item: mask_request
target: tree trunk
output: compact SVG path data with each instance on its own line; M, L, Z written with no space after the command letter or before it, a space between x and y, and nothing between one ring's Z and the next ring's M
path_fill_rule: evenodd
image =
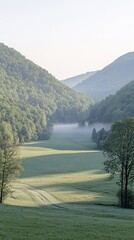
M1 187L1 190L0 193L1 191L0 200L1 205L3 201L3 187Z
M0 198L0 203L4 202L3 201L3 192L4 188L5 174L5 170L6 162L4 162L2 175L2 179L0 193L1 193Z
M128 165L126 162L125 171L125 185L124 198L124 207L127 208L128 208L128 203L129 205L128 200Z
M4 202L3 201L3 197L4 183L4 171L3 173L3 177L1 185L0 194L0 203Z
M123 165L122 163L121 177L121 190L120 203L122 208L124 205L124 183L123 185L124 181L123 177L124 177L123 171L124 167L123 169Z

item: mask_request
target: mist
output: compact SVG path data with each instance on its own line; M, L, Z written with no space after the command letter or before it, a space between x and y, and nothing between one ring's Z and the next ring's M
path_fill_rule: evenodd
M111 124L95 123L93 124L88 125L87 123L85 127L79 127L78 124L55 124L54 127L54 134L56 133L57 135L57 132L60 136L60 137L62 136L66 138L71 135L73 136L71 137L75 137L75 138L80 136L81 135L85 135L83 136L91 138L92 132L94 127L95 128L97 132L98 131L103 128L106 130L110 130L111 126Z

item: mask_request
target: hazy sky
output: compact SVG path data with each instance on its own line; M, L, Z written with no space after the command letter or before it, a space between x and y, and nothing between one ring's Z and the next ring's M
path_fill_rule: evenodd
M134 0L0 0L0 42L2 42L9 46L14 48L30 59L50 72L58 79L62 79L92 70L97 70L102 68L107 64L111 63L114 59L123 54L134 50L134 31L133 27L134 23Z

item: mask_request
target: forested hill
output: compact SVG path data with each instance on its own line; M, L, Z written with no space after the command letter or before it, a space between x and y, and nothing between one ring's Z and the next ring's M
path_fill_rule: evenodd
M114 95L108 97L104 100L103 100L99 103L95 105L91 108L89 119L89 123L98 122L105 122L103 123L113 122L117 120L122 120L128 118L134 118L134 80L133 80L121 89Z
M74 87L77 91L86 93L88 95L93 99L94 102L99 101L103 99L111 94L115 94L119 89L134 79L134 52L130 52L120 57L110 64L89 78Z
M81 115L88 109L91 102L88 98L83 95L78 93L61 83L45 70L35 64L29 60L13 49L8 47L3 44L0 44L0 120L3 121L9 122L12 126L14 132L19 141L28 141L38 139L44 139L49 125L49 120L53 117L53 121L64 122L74 122L78 121Z

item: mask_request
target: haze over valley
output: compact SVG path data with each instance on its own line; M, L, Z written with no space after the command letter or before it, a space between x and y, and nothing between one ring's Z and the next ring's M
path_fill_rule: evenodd
M78 84L82 82L96 73L98 71L91 71L93 72L88 72L80 75L65 79L66 80L62 80L62 84L63 83L68 86L71 87L75 88L74 87Z
M0 13L1 36L0 45L0 214L1 229L0 234L0 240L114 240L133 240L134 232L134 44L134 34L130 27L134 21L134 1L124 1L72 0L64 1L45 0L13 1L6 0L1 2Z
M106 229L111 227L111 223L105 223L113 216L115 221L114 226L120 224L119 215L124 217L124 213L111 207L118 204L116 196L115 180L109 184L107 172L105 174L103 163L105 158L102 152L102 143L109 132L112 124L118 120L124 120L128 118L134 118L134 81L129 81L133 76L133 53L125 55L103 70L95 73L87 80L84 80L81 84L88 81L90 90L90 80L92 85L92 79L102 75L107 72L106 76L115 76L123 69L123 75L119 73L114 86L114 90L120 86L125 86L115 93L115 95L111 95L98 103L94 103L91 99L93 96L89 97L83 93L79 93L56 79L46 70L38 66L23 56L15 50L3 44L0 44L0 82L1 86L0 91L0 115L1 123L0 128L1 138L1 151L8 151L8 143L11 149L12 140L16 146L20 145L20 157L24 169L19 178L10 180L11 184L12 195L7 192L1 211L7 211L7 215L4 218L5 223L10 216L10 212L14 211L13 204L15 207L15 217L20 220L18 209L25 210L24 219L30 214L33 226L34 217L37 211L39 215L38 223L43 219L49 219L49 212L53 213L51 223L54 227L56 223L55 219L59 219L58 214L62 213L63 219L57 221L62 221L66 219L67 215L72 215L64 226L65 228L60 235L56 230L57 239L66 232L67 225L72 226L72 220L76 219L75 215L77 210L79 216L84 215L89 211L88 220L92 225L92 216L96 216L97 220L100 213L103 220L100 225L107 224ZM104 77L104 85L98 77L94 94L94 99L100 98L99 91L108 94L107 87L112 91L110 80ZM66 234L71 239L79 238L80 234L73 235L73 230ZM126 210L125 215L130 226L132 218ZM29 232L28 236L36 239L34 235L39 233L34 230ZM51 240L55 234L55 230L51 232L48 230ZM7 237L11 233L14 240L15 235L12 231L8 230ZM46 217L40 215L42 211L39 209L43 209ZM82 235L86 237L86 233L82 227ZM12 227L15 223L13 219L9 226ZM97 239L100 232L99 228L96 233ZM71 79L76 83L77 77ZM84 76L85 79L85 75L80 75L77 80ZM101 237L105 240L105 232ZM127 240L128 233L127 230L125 234ZM108 236L112 236L112 231L110 231ZM106 212L105 217L103 214L104 208ZM4 157L0 157L0 164ZM45 227L49 230L49 223ZM23 231L20 226L20 234ZM1 196L1 202L3 202L2 194ZM6 210L8 205L10 211ZM44 236L44 231L42 227L42 233ZM110 205L110 210L106 207ZM127 70L129 73L127 79ZM82 223L85 224L85 218ZM32 208L32 212L28 207Z
M134 52L130 52L132 53L126 53L125 55L121 56L112 63L107 66L101 70L96 72L96 73L79 83L74 86L74 89L80 92L82 92L88 95L94 102L99 101L112 94L112 95L116 93L116 91L120 90L120 88L124 86L131 81L134 80L134 67L133 69L134 63Z

